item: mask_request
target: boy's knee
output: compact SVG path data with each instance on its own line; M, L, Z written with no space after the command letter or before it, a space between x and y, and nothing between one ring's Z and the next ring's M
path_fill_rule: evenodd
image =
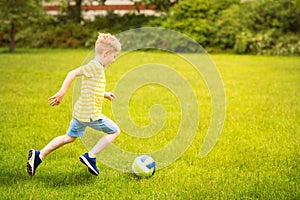
M68 136L70 135L65 135L64 138L64 142L66 143L70 143L75 141L76 139L76 137Z
M118 130L114 133L117 138L120 134L120 130Z

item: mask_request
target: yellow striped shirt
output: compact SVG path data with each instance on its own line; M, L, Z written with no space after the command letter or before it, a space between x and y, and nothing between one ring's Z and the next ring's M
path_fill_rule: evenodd
M99 62L95 60L91 60L89 63L80 67L80 70L82 73L81 93L79 98L75 104L73 111L73 117L80 121L84 122L88 122L97 120L101 118L102 107L104 99L104 95L106 83L104 68Z

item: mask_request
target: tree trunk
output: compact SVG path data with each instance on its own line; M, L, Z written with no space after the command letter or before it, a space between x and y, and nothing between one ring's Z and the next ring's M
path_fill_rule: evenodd
M15 34L16 30L15 28L15 24L12 20L11 24L10 35L10 46L9 50L10 52L14 52L15 50Z
M76 0L75 11L75 20L78 24L79 23L81 22L81 8L82 0Z

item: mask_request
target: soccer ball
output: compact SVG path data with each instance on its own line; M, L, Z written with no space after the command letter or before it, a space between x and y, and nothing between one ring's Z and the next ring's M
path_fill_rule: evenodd
M140 155L142 156L138 156L134 161L132 165L132 170L134 173L135 174L140 177L150 177L155 174L156 168L156 164L152 157L151 157L147 155Z

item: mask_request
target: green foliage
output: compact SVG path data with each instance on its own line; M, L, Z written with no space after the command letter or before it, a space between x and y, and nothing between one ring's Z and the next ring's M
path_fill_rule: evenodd
M117 14L113 12L108 12L107 15L103 16L96 16L95 20L91 22L86 21L86 25L91 31L95 30L99 32L109 32L114 34L118 33L132 29L139 28L143 26L147 26L148 23L152 20L156 19L158 17L151 16L147 16L143 14L129 13L122 15L122 16ZM95 40L94 33L93 37L88 38L88 40L85 46L90 46L90 44L94 44Z
M211 1L201 0L195 1L182 1L177 4L172 10L172 14L168 17L167 21L161 24L166 28L169 28L186 34L190 36L195 40L201 44L204 45L208 44L208 38L211 25L207 18L210 14L210 8L212 4Z
M208 49L232 49L237 53L267 54L282 55L299 55L299 42L294 39L300 36L300 17L299 0L278 0L280 1L266 0L249 1L242 3L237 0L223 1L219 0L207 1L203 0L187 1L183 0L171 9L171 13L167 21L162 22L162 26L168 28L177 30L186 34L194 39Z
M243 5L241 10L245 17L241 21L244 32L248 32L248 34L237 34L236 39L235 49L237 53L269 54L278 55L300 55L299 49L300 17L300 11L297 7L298 0L281 0L279 1L265 0L263 1L251 2ZM242 46L246 48L236 48Z
M94 44L95 35L99 32L106 32L117 33L131 29L138 28L145 26L152 26L168 28L185 34L204 46L207 51L226 51L244 54L299 55L299 50L300 26L300 0L265 0L247 1L243 3L239 0L192 0L194 1L186 0L177 1L165 0L144 0L138 3L134 0L131 0L138 4L142 2L148 5L162 3L162 7L170 4L177 3L168 10L170 11L160 12L160 16L146 16L135 12L126 14L121 16L113 12L108 12L106 16L96 16L95 21L85 20L81 20L81 23L74 23L74 18L67 13L68 7L65 6L66 10L58 15L52 18L46 15L33 15L28 11L31 9L38 13L39 9L31 7L38 1L34 0L20 2L18 7L4 5L0 7L0 20L3 24L0 27L0 46L4 46L8 45L10 41L11 26L11 19L18 19L13 22L17 24L16 42L19 47L90 47ZM185 44L175 39L171 46L177 46L181 50ZM27 5L24 13L22 5ZM69 1L61 1L69 5Z
M134 49L145 50L166 51L176 52L193 53L198 53L203 52L203 48L197 43L193 40L185 35L181 33L176 31L172 31L164 28L158 28L154 31L147 28L137 29L129 31L126 31L119 35L117 35L120 40L122 44L122 50L127 51L131 51ZM138 34L138 37L135 35ZM151 38L151 40L148 39ZM167 30L167 35L166 33Z
M135 28L141 27L146 24L153 19L157 18L153 16L147 16L143 14L129 13L122 15L122 16L117 14L113 12L108 12L107 15L103 16L96 16L95 20L91 22L87 22L88 26L89 24L91 29L100 29L109 32L116 33L124 31Z
M20 30L24 27L29 26L33 23L37 21L38 17L42 15L42 8L40 4L40 1L36 0L17 0L19 1L11 0L0 0L0 20L1 26L0 31L0 39L1 37L0 46L3 42L6 43L10 43L10 51L13 52L15 48L15 36L16 32ZM4 34L8 34L8 37L5 37Z
M290 35L286 35L279 37L277 41L276 40L276 45L274 49L271 53L271 54L278 55L300 55L300 44L299 35L291 34Z
M84 47L92 48L96 39L98 32L105 32L116 33L127 30L131 28L137 28L146 25L151 20L156 17L150 16L146 16L142 14L126 14L122 16L116 14L110 11L106 16L97 16L94 21L84 21L80 24L69 21L68 18L63 15L59 15L53 18L53 17L46 15L44 17L40 17L39 20L29 26L24 26L16 35L16 42L19 47L57 47L62 48L71 47L75 48ZM9 36L7 31L3 31L0 35L3 39L1 41L4 46Z
M147 6L154 5L156 6L156 10L161 11L168 12L171 5L172 5L179 2L179 0L130 0L137 6L141 4L143 4Z
M249 31L242 32L236 36L236 40L234 48L235 52L240 54L247 53L263 55L263 54L278 55L300 55L300 45L299 36L292 34L284 35L276 38L272 35L274 35L275 30L270 30L266 32L254 35Z
M235 53L242 54L247 52L248 50L249 43L252 38L252 34L248 31L244 31L236 35L234 44L234 49Z
M300 13L298 9L299 5L296 0L281 0L277 1L271 0L261 0L257 1L243 4L243 12L246 15L243 21L244 25L251 31L256 32L266 31L269 29L273 29L281 33L288 33L290 32L295 33L300 32Z
M11 0L1 0L0 3L0 18L1 22L5 22L9 24L10 22L14 22L17 24L15 25L20 25L26 22L34 20L34 18L40 15L41 9L40 1L36 0L17 0L19 1Z
M90 34L89 30L85 29L85 27L79 24L73 23L58 23L50 17L49 18L45 18L37 23L27 27L22 31L18 33L16 39L19 46L36 47L63 47L61 48L70 47L77 47L84 46L85 39L89 38Z
M237 10L239 10L239 7L233 7L226 11L231 5L235 5L239 1L235 0L227 1L216 0L212 1L201 0L197 0L193 1L182 1L173 7L171 14L166 22L162 24L164 27L174 29L178 31L182 32L188 35L204 46L212 45L218 45L222 48L232 45L232 39L234 34L239 27L238 19L237 21L236 17L238 16Z
M242 30L243 28L240 21L241 17L240 5L235 4L233 5L232 5L228 8L220 11L213 26L215 28L210 38L212 46L218 46L223 49L226 49L231 48L235 45L236 39L236 34Z

